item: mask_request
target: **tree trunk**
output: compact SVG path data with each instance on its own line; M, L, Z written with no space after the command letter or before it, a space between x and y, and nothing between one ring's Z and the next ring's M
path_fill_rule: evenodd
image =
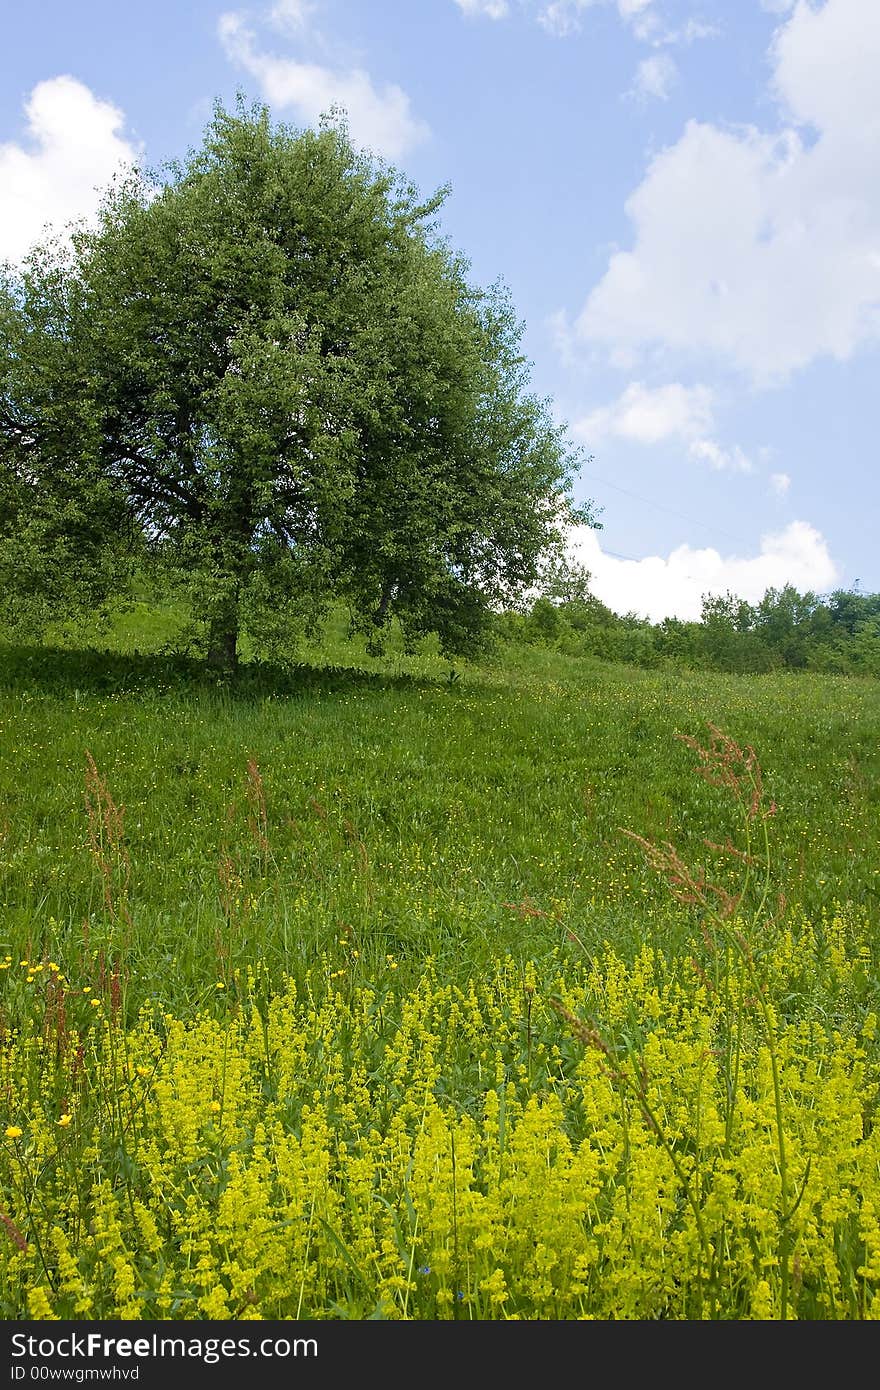
M241 623L240 598L252 559L250 548L254 529L251 520L252 508L245 505L246 499L237 498L234 506L231 501L216 518L213 540L213 556L216 568L216 586L209 605L208 664L218 670L234 672L238 663L238 641Z
M218 670L232 672L237 668L238 658L239 613L237 601L231 600L212 615L210 620L207 659L209 665Z

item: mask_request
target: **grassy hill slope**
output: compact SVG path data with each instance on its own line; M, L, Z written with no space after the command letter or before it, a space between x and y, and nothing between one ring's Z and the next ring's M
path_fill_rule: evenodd
M0 1017L9 1045L4 1055L5 1316L288 1317L869 1316L879 1278L874 1112L880 873L880 684L844 676L667 674L511 649L482 664L446 663L433 651L372 657L337 631L290 669L247 668L237 683L217 682L186 656L161 654L169 629L135 614L90 648L74 633L41 648L0 647ZM700 755L678 735L709 746L712 725L757 756L762 774L760 813L698 775ZM746 848L754 862L739 910L724 918L724 895L743 888ZM696 903L671 879L675 863L689 865Z

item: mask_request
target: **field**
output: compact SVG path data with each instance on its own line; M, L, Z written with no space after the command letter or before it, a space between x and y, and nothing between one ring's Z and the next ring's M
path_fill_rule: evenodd
M880 1126L875 1127L880 999L880 684L855 677L648 672L511 647L480 664L450 664L432 651L372 657L337 633L289 669L247 668L235 684L208 678L193 660L158 653L162 637L144 618L119 625L105 653L72 636L41 648L0 647L0 1100L0 1315L5 1318L289 1319L864 1318L880 1315Z

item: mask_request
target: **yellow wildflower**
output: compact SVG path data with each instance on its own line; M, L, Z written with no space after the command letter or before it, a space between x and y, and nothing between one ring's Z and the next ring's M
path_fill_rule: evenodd
M28 1310L30 1317L36 1320L57 1320L52 1308L45 1288L41 1285L34 1287L28 1291L27 1298Z

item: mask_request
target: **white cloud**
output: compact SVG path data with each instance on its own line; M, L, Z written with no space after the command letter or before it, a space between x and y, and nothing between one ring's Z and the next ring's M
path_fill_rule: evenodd
M678 67L672 57L665 51L659 51L641 61L638 66L632 90L633 95L643 98L667 99L678 78Z
M218 32L228 57L241 66L258 82L263 98L273 107L292 110L304 124L313 124L332 107L344 108L352 137L375 153L394 161L427 138L429 128L412 114L409 96L394 83L377 90L368 73L359 68L343 70L278 56L261 50L240 14L229 12L220 17Z
M0 144L0 256L16 261L51 228L58 232L69 222L94 215L102 192L119 168L135 164L139 150L123 136L125 117L117 107L96 97L88 87L70 75L44 80L34 87L25 105L29 147L14 143Z
M794 521L782 531L761 537L759 554L749 557L723 556L715 549L694 549L686 545L677 548L668 557L650 556L638 561L622 560L603 553L596 531L583 526L573 530L569 548L572 558L585 566L591 573L591 589L598 599L619 614L631 612L656 622L664 618L699 619L703 594L723 595L728 592L756 604L769 588L793 584L799 591L828 592L839 576L822 534L805 521Z
M745 473L751 473L754 465L737 444L727 450L712 439L705 438L693 441L689 450L691 457L708 464L717 471L728 470Z
M639 382L631 382L615 402L600 408L579 419L572 427L573 435L591 446L608 435L645 444L653 444L675 437L691 440L711 430L713 418L713 394L709 388L699 385L689 388L677 382L650 389Z
M778 497L784 497L788 492L791 485L791 479L790 475L784 472L776 472L770 475L770 484L773 491Z
M509 6L506 0L456 0L456 2L465 15L474 17L479 16L487 17L491 19L499 19L505 17L509 14Z
M691 458L709 464L712 468L748 472L752 471L751 463L739 447L725 449L711 436L713 429L713 392L702 384L687 388L678 382L650 389L639 382L632 382L616 401L593 411L575 421L571 427L572 436L592 450L605 438L616 438L648 446L677 440L685 444Z
M800 0L788 22L776 31L772 51L775 63L774 84L777 93L796 121L807 123L824 132L834 154L841 155L845 149L866 140L871 154L875 154L874 140L880 126L880 84L877 79L880 62L880 6L860 0L828 0L819 9ZM853 152L863 156L867 151L860 148Z
M635 229L632 249L615 251L575 325L582 339L631 356L655 345L688 356L710 353L750 374L758 383L779 380L823 355L843 360L880 334L880 184L875 174L880 130L880 4L865 5L862 0L828 0L819 10L801 1L775 35L773 87L791 122L778 133L689 121L678 142L658 154L625 206Z

